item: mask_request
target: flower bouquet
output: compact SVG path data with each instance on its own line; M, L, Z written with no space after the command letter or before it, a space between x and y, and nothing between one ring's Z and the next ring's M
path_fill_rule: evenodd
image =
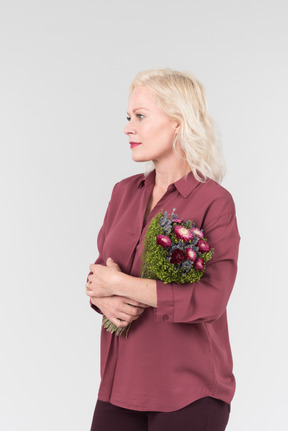
M142 265L141 277L151 279L160 280L165 283L175 283L179 284L188 283L193 283L199 281L203 275L206 267L206 263L212 258L213 252L204 236L204 232L195 226L192 220L185 221L174 213L174 208L172 213L169 217L167 211L158 213L152 220L146 232ZM119 328L104 317L103 322L103 326L108 331L117 335L121 335L125 328ZM126 328L126 339L131 325Z

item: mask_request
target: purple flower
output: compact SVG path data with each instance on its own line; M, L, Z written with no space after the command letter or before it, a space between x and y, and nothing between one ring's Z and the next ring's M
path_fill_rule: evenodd
M156 243L164 248L167 248L171 246L171 241L169 237L164 235L158 235L156 239Z
M199 258L194 262L194 266L197 271L201 271L204 270L204 260L203 258Z
M180 218L176 218L172 220L172 224L173 223L181 224L183 220Z
M191 230L194 235L199 237L202 238L203 238L204 235L202 231L199 229L195 227L194 226Z
M210 249L209 245L206 241L201 239L201 240L198 241L197 246L198 247L200 252L203 253L208 252Z
M191 231L185 227L178 225L174 227L174 231L177 237L182 240L187 241L191 240L193 237L193 235Z
M192 261L193 263L196 260L197 254L192 248L188 248L187 250L186 248L186 257L187 259Z
M179 249L175 249L172 253L171 256L170 263L175 264L177 264L184 261L186 259L183 251Z

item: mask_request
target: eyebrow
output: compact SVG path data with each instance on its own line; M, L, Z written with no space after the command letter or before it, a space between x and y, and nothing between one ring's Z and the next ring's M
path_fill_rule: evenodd
M144 110L148 111L148 109L144 107L138 107L132 110L134 111L131 112L135 113L135 111L140 110ZM127 110L127 114L130 115L128 111Z

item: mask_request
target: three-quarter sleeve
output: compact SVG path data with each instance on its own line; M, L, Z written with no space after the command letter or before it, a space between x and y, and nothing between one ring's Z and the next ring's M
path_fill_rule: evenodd
M218 319L224 312L233 287L236 276L239 241L240 239L237 226L235 211L234 211L217 216L207 223L204 228L204 234L214 252L212 260L208 262L205 272L200 281L190 284L163 283L157 279L157 307L154 312L155 320L159 322L189 323L212 322Z

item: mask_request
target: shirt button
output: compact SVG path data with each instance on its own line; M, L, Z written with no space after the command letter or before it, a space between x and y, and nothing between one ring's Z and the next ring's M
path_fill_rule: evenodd
M169 320L169 318L167 314L166 314L164 315L163 316L163 320L165 321Z

